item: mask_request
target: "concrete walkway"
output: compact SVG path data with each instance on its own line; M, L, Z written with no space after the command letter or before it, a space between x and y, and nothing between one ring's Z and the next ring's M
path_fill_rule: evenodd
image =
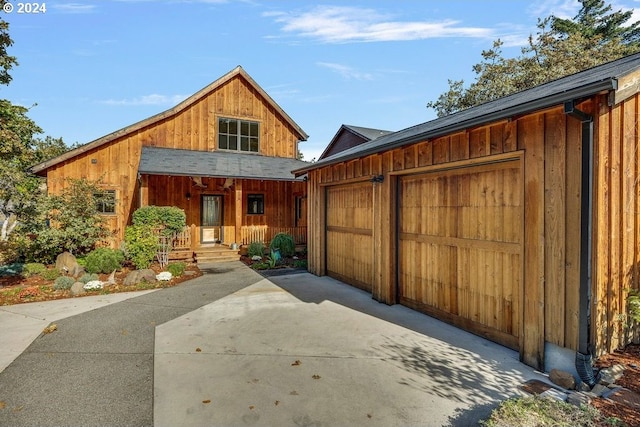
M38 425L275 426L410 426L473 425L488 413L501 399L518 394L517 387L530 378L546 379L518 361L517 353L404 307L379 304L364 292L327 277L319 278L307 273L264 278L237 262L202 268L207 274L177 287L155 291L57 321L58 331L38 337L0 376L0 425L15 426ZM1 343L10 337L2 331Z

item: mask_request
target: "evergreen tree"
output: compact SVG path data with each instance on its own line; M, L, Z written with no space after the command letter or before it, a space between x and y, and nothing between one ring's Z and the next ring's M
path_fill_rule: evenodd
M520 57L506 59L502 54L503 42L499 39L495 41L492 48L481 53L483 60L472 68L476 76L475 82L465 89L464 80L449 80L449 90L439 96L437 100L428 103L426 107L433 108L440 117L551 81L625 56L640 51L640 23L627 24L633 12L611 12L611 6L606 4L601 0L580 0L582 6L579 12L573 20L560 19L552 15L537 22L538 34L530 36L528 45L522 49Z

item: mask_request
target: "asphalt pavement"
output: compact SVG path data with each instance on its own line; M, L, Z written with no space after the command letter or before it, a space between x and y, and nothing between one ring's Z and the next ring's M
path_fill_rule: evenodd
M377 303L369 294L335 280L304 273L264 278L239 262L201 265L204 275L177 286L141 294L75 298L66 309L58 302L0 307L0 346L16 357L0 374L0 426L371 426L473 426L504 398L520 394L518 386L529 379L545 377L518 361L518 353L406 308ZM50 321L57 325L53 333L41 333Z

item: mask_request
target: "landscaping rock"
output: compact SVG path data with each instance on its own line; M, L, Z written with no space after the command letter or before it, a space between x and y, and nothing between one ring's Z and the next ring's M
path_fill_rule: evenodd
M599 383L606 385L615 383L615 381L622 377L625 368L622 364L618 364L601 370L600 373L600 378Z
M66 274L68 274L74 277L77 277L84 273L84 268L79 265L75 256L69 252L63 252L57 256L55 266L56 269Z
M587 392L591 391L591 387L586 383L584 382L580 382L577 387L577 390L583 392Z
M105 286L115 285L116 283L115 275L116 271L117 270L113 270L113 271L110 275L105 283L104 282Z
M589 405L592 401L592 397L588 394L583 392L573 392L568 395L566 402L578 407Z
M602 384L596 384L591 391L591 393L598 397L600 397L609 392L610 390L609 388Z
M81 295L86 293L85 289L82 287L84 287L84 283L80 282L75 282L70 289L70 292L72 296L76 296Z
M153 270L149 269L143 269L141 270L135 270L130 272L123 281L123 285L128 286L134 285L142 282L155 283L156 281L156 274Z
M567 372L556 369L552 369L549 375L549 378L551 382L565 389L570 390L574 390L576 387L576 381L572 374Z

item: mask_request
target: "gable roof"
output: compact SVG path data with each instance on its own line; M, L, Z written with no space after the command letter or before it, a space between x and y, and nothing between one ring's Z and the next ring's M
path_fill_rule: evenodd
M349 132L358 137L362 140L359 144L373 140L390 133L392 133L392 131L383 130L342 124L341 126L318 159L322 159L330 153L337 143L342 139L342 135L346 132Z
M241 66L237 67L189 97L174 107L104 136L54 158L31 167L31 171L37 174L41 174L49 168L57 164L70 159L76 156L101 146L123 136L139 130L175 115L186 109L216 89L220 87L237 76L241 76L261 95L278 114L282 116L289 125L295 130L302 141L307 140L308 136L302 129L249 75Z
M629 74L640 69L640 52L608 63L604 64L492 101L446 116L395 132L328 157L303 168L293 171L297 176L314 169L389 150L398 147L439 137L491 122L505 119L562 104L568 102L618 89L619 80ZM640 88L639 82L631 81L625 89L637 92Z
M221 151L214 151L210 152L143 146L138 170L139 174L158 175L187 176L258 179L265 180L288 181L302 180L302 178L297 178L290 172L294 169L306 166L307 162L291 158L273 157L254 154L246 154Z

